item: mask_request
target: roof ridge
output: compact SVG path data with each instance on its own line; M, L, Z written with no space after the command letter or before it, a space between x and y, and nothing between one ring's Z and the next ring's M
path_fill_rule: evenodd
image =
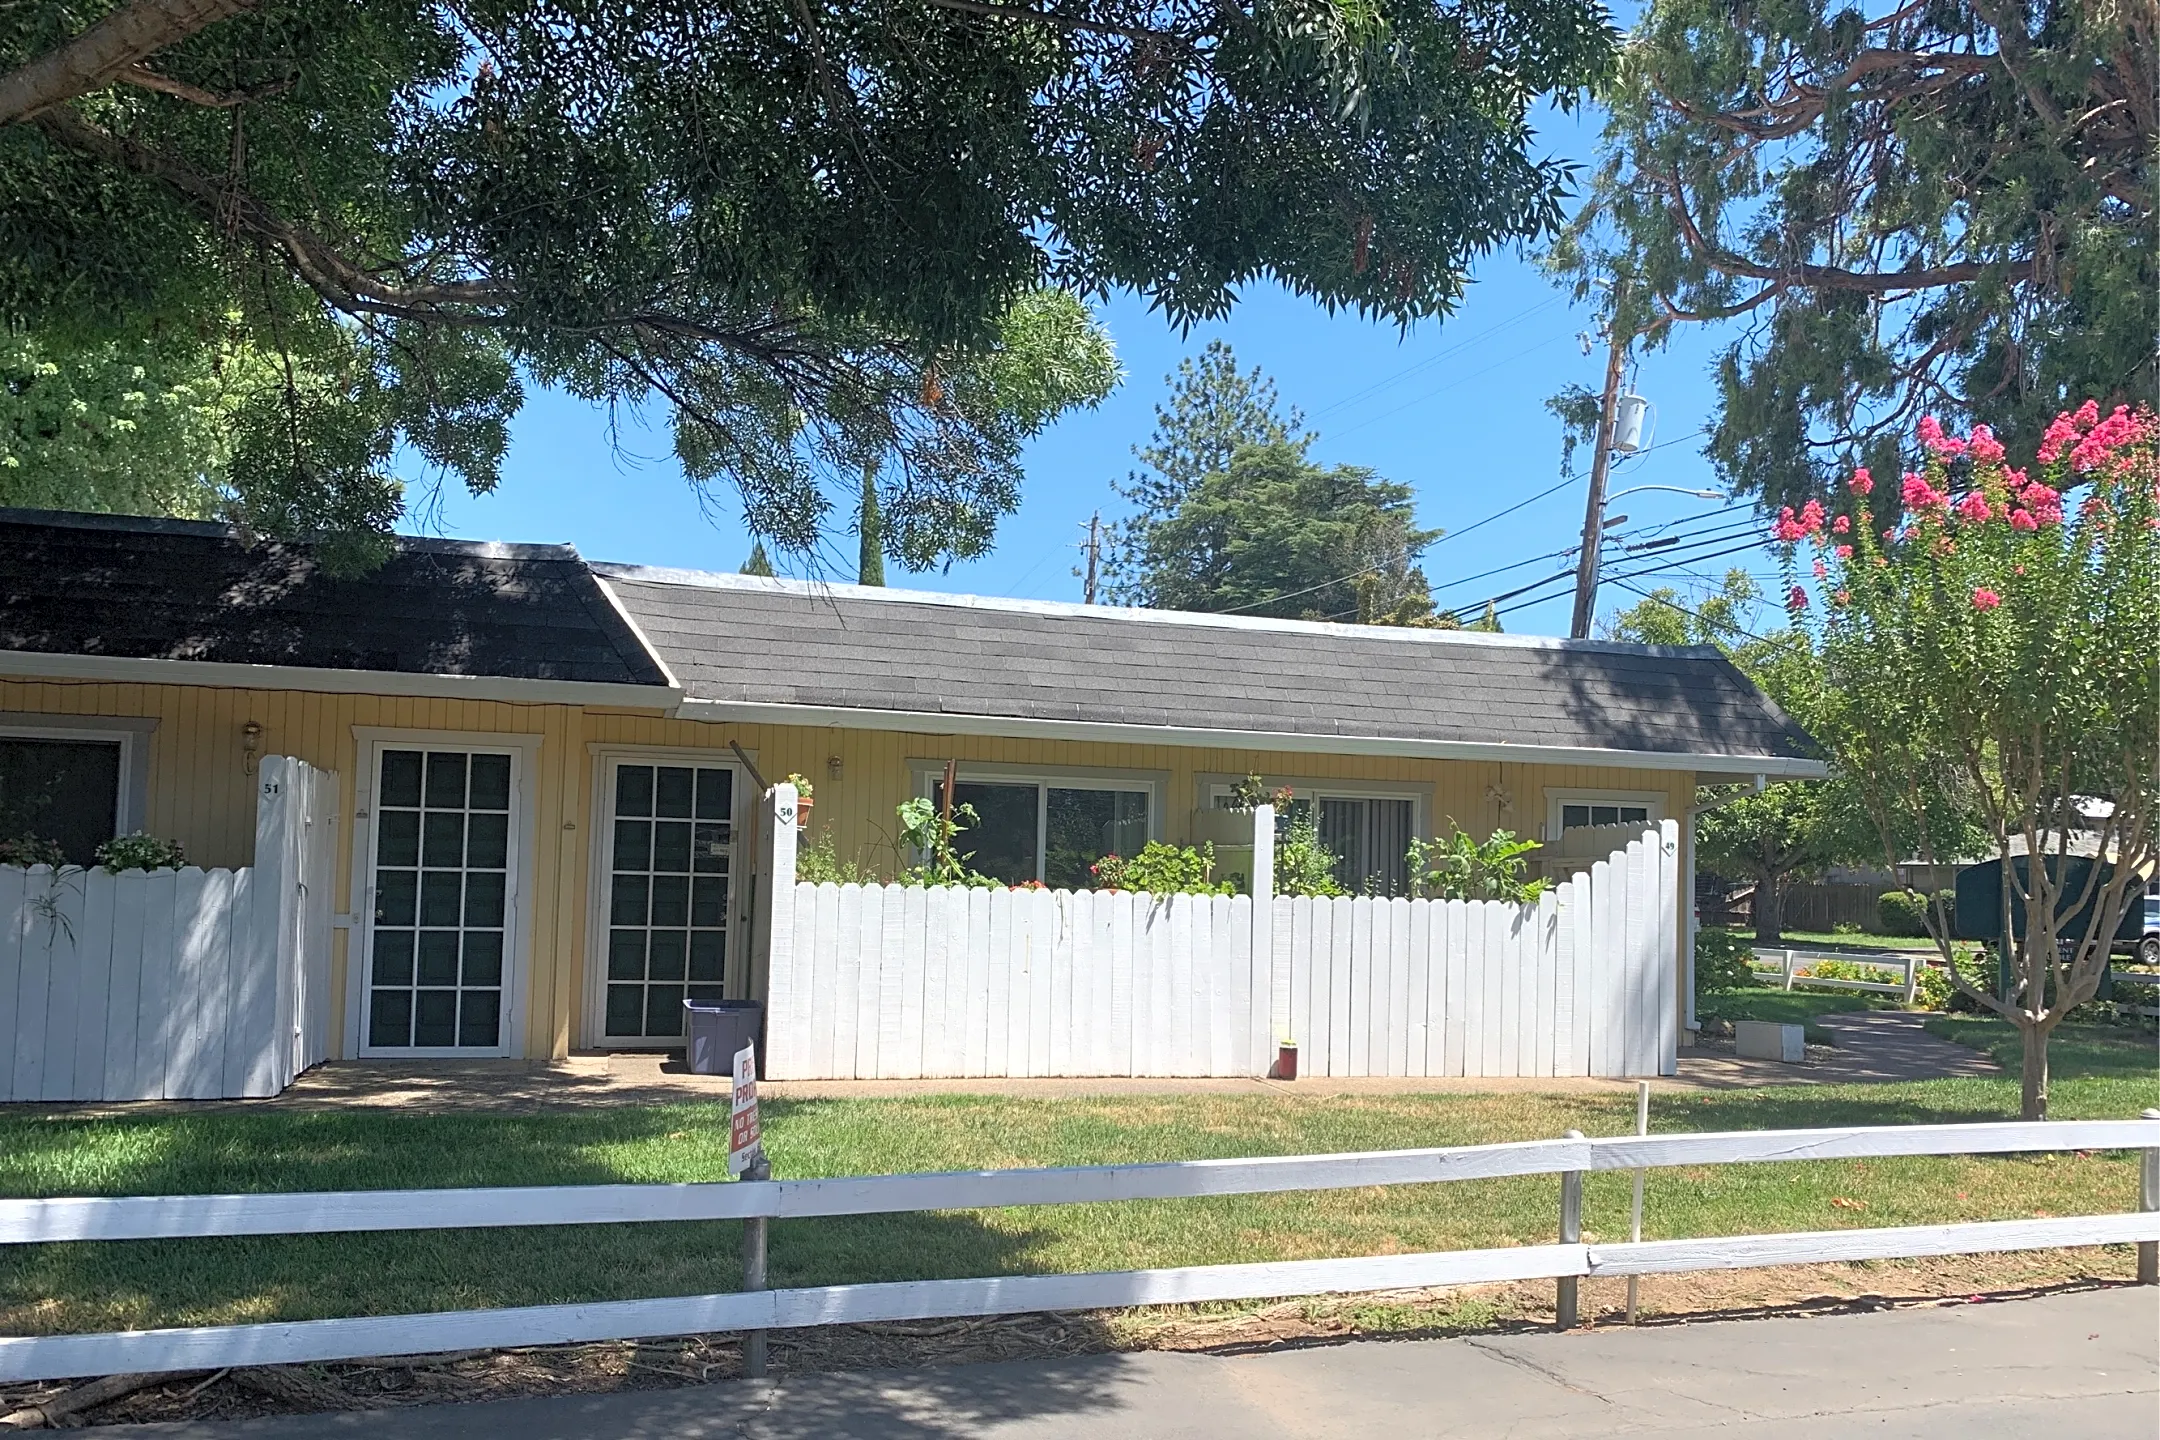
M760 576L590 560L587 566L603 578L639 583L713 589L732 589L817 598L859 600L1071 618L1370 639L1407 643L1547 650L1700 660L1723 657L1715 646L1663 646L1614 641L1300 620L1275 617L1087 604Z

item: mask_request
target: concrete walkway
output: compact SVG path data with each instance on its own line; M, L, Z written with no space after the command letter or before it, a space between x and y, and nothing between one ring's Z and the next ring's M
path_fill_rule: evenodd
M391 1434L416 1440L902 1440L1090 1440L1119 1435L1161 1440L1363 1440L1367 1437L1499 1437L1548 1440L1635 1433L1758 1440L2017 1440L2041 1434L2069 1440L2151 1440L2160 1426L2160 1309L2153 1290L2125 1287L2013 1302L1839 1316L1406 1342L1372 1341L1235 1356L1151 1352L927 1371L810 1375L769 1383L204 1425L118 1427L108 1434L185 1440L318 1440Z
M55 1113L121 1113L144 1106L329 1110L376 1107L415 1112L533 1113L601 1104L619 1106L722 1101L728 1096L728 1077L692 1075L679 1054L652 1052L581 1053L556 1062L514 1060L334 1061L311 1069L275 1100L44 1106ZM1291 1083L1257 1078L1096 1078L765 1082L760 1091L766 1098L882 1098L945 1094L981 1094L1036 1098L1190 1094L1271 1095L1293 1097L1503 1093L1632 1093L1634 1081L1584 1078L1306 1077ZM1923 1033L1923 1015L1880 1011L1821 1016L1817 1023L1837 1036L1838 1049L1799 1066L1736 1057L1728 1050L1682 1049L1677 1074L1653 1082L1662 1090L1722 1090L1781 1084L1852 1084L2000 1073L1986 1055Z

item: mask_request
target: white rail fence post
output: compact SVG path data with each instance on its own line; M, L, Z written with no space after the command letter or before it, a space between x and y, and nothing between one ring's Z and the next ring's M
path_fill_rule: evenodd
M1578 1168L1562 1171L1559 1229L1559 1243L1564 1247L1581 1243L1581 1222L1584 1172ZM1575 1328L1579 1318L1579 1277L1573 1273L1558 1277L1556 1287L1556 1328L1563 1331ZM1566 1140L1579 1141L1585 1137L1578 1129L1565 1132Z
M2142 1150L2140 1172L2140 1211L2145 1212L2160 1212L2160 1144ZM2148 1240L2139 1243L2137 1251L2137 1278L2141 1285L2160 1285L2160 1241ZM2142 1118L2149 1121L2160 1121L2160 1109L2147 1109L2142 1112Z

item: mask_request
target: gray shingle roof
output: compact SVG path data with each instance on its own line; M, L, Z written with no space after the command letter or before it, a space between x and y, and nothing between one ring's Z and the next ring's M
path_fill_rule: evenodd
M983 717L1272 736L1332 739L1718 758L1742 763L1704 768L1744 770L1746 760L1808 761L1812 742L1716 650L1666 648L1032 603L596 564L692 701L879 712L908 716Z
M400 537L387 564L349 579L327 575L306 544L249 543L226 526L202 522L0 509L0 651L641 686L664 691L665 677L571 547L493 544Z

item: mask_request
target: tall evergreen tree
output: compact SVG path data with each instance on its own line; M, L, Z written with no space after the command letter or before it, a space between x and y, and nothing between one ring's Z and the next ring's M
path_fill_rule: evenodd
M752 551L744 563L739 573L746 575L770 578L774 576L774 570L762 539L755 539Z
M857 528L859 541L857 584L882 587L885 583L882 521L875 465L866 465L863 472L861 499L859 503Z
M1301 444L1280 441L1239 446L1222 469L1203 473L1170 514L1145 530L1145 549L1130 557L1152 607L1375 623L1416 623L1431 615L1424 575L1411 562L1439 533L1417 528L1412 519L1412 491L1361 466L1323 467L1306 459ZM1391 578L1402 593L1382 596L1371 582Z

